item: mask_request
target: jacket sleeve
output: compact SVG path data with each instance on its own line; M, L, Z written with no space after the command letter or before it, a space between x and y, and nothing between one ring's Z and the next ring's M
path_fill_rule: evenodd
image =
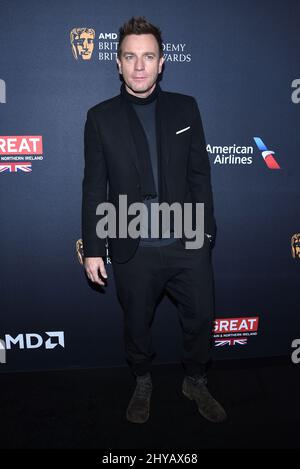
M216 230L216 224L214 216L213 200L210 169L210 164L206 148L206 144L201 117L196 100L193 97L193 112L192 129L188 169L188 182L193 202L200 202L204 203L204 228L205 232L215 236Z
M104 257L106 253L106 240L98 237L96 233L96 225L100 218L96 213L96 209L99 203L107 201L107 170L100 136L91 110L88 110L84 133L84 158L85 162L84 171L84 175L82 185L82 233L84 257Z

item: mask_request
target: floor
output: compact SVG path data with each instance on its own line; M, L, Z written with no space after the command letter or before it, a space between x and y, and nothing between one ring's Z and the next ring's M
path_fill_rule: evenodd
M300 376L300 365L293 365L288 356L273 359L220 361L214 364L209 375L209 389L225 408L228 414L228 420L220 424L208 423L198 412L194 402L188 400L181 392L183 372L180 364L168 364L158 365L153 368L153 393L150 418L146 424L132 424L126 421L125 411L134 388L134 381L127 368L89 369L12 373L1 373L1 391L0 410L1 416L0 449L173 449L252 448L299 448L300 407L299 402Z

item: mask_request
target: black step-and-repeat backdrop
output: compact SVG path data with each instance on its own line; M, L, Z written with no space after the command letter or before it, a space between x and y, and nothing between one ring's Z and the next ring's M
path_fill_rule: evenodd
M196 96L202 115L211 165L218 235L213 253L216 293L216 318L214 334L214 357L218 359L274 356L290 354L292 341L300 336L299 295L300 252L300 131L300 72L298 52L300 4L297 0L187 0L183 2L168 0L90 0L42 1L2 0L0 4L0 220L1 320L0 331L0 371L124 365L121 307L117 301L111 265L107 265L109 279L105 293L90 285L76 256L75 245L81 234L81 188L83 173L83 131L87 108L119 93L120 82L115 61L118 27L133 15L143 15L163 30L165 68L161 88ZM179 361L181 357L181 339L176 306L165 296L157 309L153 329L153 338L157 353L156 363Z

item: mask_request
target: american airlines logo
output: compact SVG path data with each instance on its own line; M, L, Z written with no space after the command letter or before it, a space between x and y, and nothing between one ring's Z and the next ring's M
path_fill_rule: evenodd
M218 146L207 144L206 149L212 160L212 165L227 165L234 166L241 165L248 166L257 161L255 149L252 145L247 146L234 144L227 146ZM276 170L281 168L277 160L274 151L268 149L261 137L253 137L255 144L261 153L262 159L261 159L270 170Z
M269 150L265 144L260 137L254 137L254 140L257 146L261 152L261 154L265 163L268 168L273 170L280 169L280 167L278 163L275 158L275 154L274 151Z
M27 333L23 334L21 333L15 336L13 336L5 333L4 340L1 342L4 343L4 347L7 351L13 348L26 349L34 349L42 347L46 349L52 349L58 346L65 348L64 331L52 331L50 332L45 332L40 334L34 333Z

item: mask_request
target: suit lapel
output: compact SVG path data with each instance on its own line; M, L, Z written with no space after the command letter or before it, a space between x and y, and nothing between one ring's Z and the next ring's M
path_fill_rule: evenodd
M159 139L160 137L161 153L163 167L166 168L170 160L170 156L172 149L172 145L173 141L172 136L171 120L171 116L168 108L168 104L166 95L162 90L158 97L158 106L159 106L158 110L160 118L160 127L161 129Z
M171 118L168 106L167 98L165 93L161 91L158 96L158 110L160 117L160 131L156 138L160 138L162 164L165 171L170 160L170 155L172 150L173 138L173 134L171 124ZM120 98L120 121L121 141L124 142L124 153L126 149L126 153L135 167L140 178L140 172L138 152L134 142L126 108L124 101Z
M123 141L125 146L124 150L127 150L126 153L128 155L136 169L140 178L140 171L138 153L137 149L135 145L131 131L129 120L126 108L124 101L120 98L120 107L121 112L120 116L121 134L121 141Z

